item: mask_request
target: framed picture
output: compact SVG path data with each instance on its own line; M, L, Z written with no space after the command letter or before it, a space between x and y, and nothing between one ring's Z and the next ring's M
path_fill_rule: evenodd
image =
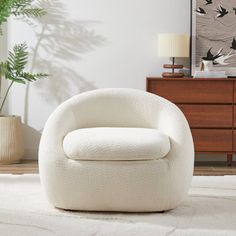
M201 61L207 61L208 63L212 63L212 71L225 71L228 77L236 77L236 0L191 0L191 70L191 74L194 75L196 71L200 71Z

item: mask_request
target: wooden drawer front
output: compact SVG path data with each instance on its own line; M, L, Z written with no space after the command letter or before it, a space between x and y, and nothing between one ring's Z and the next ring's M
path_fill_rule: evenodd
M234 105L234 125L233 123L235 129L236 127L236 105ZM236 94L235 93L235 95L236 95Z
M168 80L162 79L164 80L150 80L148 83L148 91L154 93L171 101L175 103L221 103L219 104L226 103L233 103L233 81L197 81L197 79L190 81L180 81Z
M230 105L178 105L185 115L191 127L196 128L228 128L232 127L233 123L233 107ZM236 121L235 119L235 123L236 125Z
M236 81L234 81L234 102L236 105Z
M233 151L236 152L236 130L234 130L233 137L234 135L233 142Z
M232 130L227 130L207 129L192 129L192 133L194 142L195 150L197 152L222 152L227 151L231 152L232 150L232 141L233 135Z

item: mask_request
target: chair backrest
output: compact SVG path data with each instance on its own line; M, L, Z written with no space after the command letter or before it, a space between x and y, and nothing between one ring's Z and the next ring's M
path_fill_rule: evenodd
M72 108L78 122L79 128L96 127L137 127L154 128L157 126L158 112L161 108L165 102L165 99L159 97L151 94L144 91L132 89L98 89L100 90L95 90L73 97L70 103L72 103Z

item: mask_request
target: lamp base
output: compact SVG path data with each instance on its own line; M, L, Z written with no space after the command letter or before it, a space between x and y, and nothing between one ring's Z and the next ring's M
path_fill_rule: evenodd
M163 74L162 72L162 77L167 78L183 78L185 76L184 73L176 72L164 72Z
M176 69L182 69L183 67L183 65L178 65L174 64L174 57L173 59L173 64L165 64L162 66L166 69L172 69L172 72L165 72L161 75L165 78L180 78L184 77L184 73L178 72L173 71Z
M183 69L183 65L169 64L165 64L164 63L163 68L168 69Z

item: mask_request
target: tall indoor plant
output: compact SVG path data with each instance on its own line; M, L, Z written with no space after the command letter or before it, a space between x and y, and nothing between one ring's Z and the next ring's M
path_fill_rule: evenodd
M10 91L12 87L15 83L19 83L24 84L28 82L31 82L44 77L48 75L43 73L39 73L35 74L30 72L24 71L28 61L27 43L25 43L15 45L11 51L9 51L8 56L6 61L0 62L0 86L3 78L9 81L8 86L4 94L2 96L1 89L1 85L0 88L1 99L0 102L0 164L11 163L19 162L23 155L23 144L22 129L21 118L18 116L8 116L3 114L3 109L7 99ZM33 5L34 0L0 0L0 34L2 34L1 26L11 16L36 17L41 17L46 14L46 11L42 8L34 6Z

